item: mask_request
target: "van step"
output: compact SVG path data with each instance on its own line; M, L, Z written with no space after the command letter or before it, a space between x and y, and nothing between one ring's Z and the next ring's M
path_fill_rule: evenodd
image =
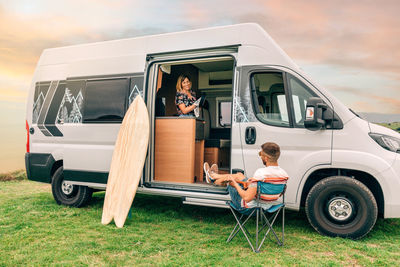
M204 199L198 198L184 197L182 203L185 204L194 205L211 207L226 208L228 208L228 206L226 203L226 201L222 200Z

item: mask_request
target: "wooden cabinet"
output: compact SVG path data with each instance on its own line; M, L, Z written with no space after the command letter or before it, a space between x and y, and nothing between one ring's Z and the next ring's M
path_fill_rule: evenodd
M195 145L195 172L194 174L196 179L194 180L197 182L203 182L203 175L204 153L204 140L196 140Z
M196 121L194 118L170 117L161 117L155 119L155 153L154 157L155 161L154 166L154 180L157 181L186 183L194 183L196 175L197 181L202 181L203 177L204 141L204 140L195 141L196 133Z
M209 163L210 167L213 164L217 164L219 168L219 172L220 174L224 174L229 173L229 167L230 153L229 148L208 147L204 149L204 161Z

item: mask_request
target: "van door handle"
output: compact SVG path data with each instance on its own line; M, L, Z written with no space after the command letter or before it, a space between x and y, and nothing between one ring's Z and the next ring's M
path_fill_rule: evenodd
M256 140L256 128L252 126L250 126L246 128L245 134L245 138L246 144L255 144Z

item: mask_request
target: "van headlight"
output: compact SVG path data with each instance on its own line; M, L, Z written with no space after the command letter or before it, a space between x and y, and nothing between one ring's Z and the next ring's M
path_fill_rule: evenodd
M390 151L400 153L400 139L394 137L376 133L369 133L369 136L373 139L382 147Z

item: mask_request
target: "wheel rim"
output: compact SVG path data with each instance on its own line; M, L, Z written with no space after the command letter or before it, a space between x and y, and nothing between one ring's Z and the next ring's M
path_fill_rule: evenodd
M73 185L68 183L64 181L63 181L61 185L61 190L64 194L68 196L72 194L74 187Z
M329 200L327 205L328 213L332 219L336 221L343 222L347 220L353 216L355 211L354 208L353 204L351 200L345 197L341 196L335 196L337 197L333 197L330 201Z

